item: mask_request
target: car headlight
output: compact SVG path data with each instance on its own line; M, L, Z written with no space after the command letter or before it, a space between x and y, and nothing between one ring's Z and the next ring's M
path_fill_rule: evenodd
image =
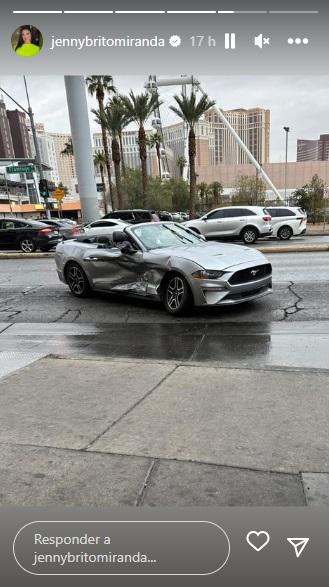
M224 275L224 271L209 270L203 269L192 273L192 277L203 280L213 279L217 279Z

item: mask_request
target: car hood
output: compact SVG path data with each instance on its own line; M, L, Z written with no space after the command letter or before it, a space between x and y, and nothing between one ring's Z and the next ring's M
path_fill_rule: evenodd
M194 262L202 267L206 269L219 269L217 270L227 269L234 266L247 263L256 264L267 263L266 257L258 251L247 247L238 245L212 242L206 242L192 246L188 245L180 247L175 247L164 249L156 249L149 252L156 255L175 257L188 260Z

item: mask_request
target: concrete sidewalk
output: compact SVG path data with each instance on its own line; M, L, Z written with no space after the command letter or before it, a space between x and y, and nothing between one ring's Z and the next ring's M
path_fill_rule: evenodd
M329 504L328 402L329 372L323 371L219 368L203 364L186 364L169 361L126 361L122 360L41 358L31 356L30 364L0 380L0 505L61 505L251 505L255 506L284 505Z

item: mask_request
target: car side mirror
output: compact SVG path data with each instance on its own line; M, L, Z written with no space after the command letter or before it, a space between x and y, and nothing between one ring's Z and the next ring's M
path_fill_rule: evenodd
M207 217L204 217L203 220L204 221L206 222L208 219Z
M121 250L122 253L125 254L133 254L137 252L136 250L131 243L127 242L127 243Z
M114 244L119 243L121 243L127 240L127 235L122 231L116 230L115 232L114 230L112 237Z

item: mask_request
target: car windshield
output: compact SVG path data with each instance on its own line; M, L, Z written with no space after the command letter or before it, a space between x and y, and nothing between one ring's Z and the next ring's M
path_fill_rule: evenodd
M137 226L132 229L133 233L148 250L171 247L200 244L201 238L182 227L174 223L155 223L153 224L143 225Z

